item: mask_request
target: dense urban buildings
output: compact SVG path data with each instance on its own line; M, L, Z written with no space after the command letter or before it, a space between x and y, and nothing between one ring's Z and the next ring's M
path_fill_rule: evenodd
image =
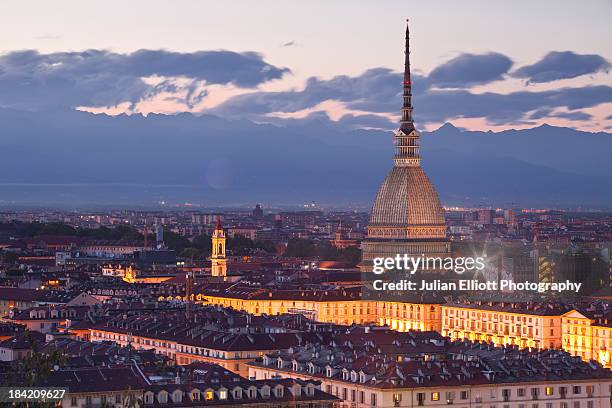
M67 390L58 407L209 407L366 408L455 406L459 408L609 408L612 403L612 214L543 208L443 208L437 192L421 166L420 137L413 120L409 33L406 27L401 120L395 135L394 165L378 191L370 213L321 207L313 202L296 209L260 204L231 208L167 207L104 210L12 209L0 212L0 381L3 387L53 387ZM455 259L480 256L485 268L460 276L476 288L458 292L419 290L376 292L371 284L373 258L401 255ZM535 285L536 290L477 289L477 285L510 282ZM565 282L577 284L575 292L551 289ZM434 269L429 276L444 276Z

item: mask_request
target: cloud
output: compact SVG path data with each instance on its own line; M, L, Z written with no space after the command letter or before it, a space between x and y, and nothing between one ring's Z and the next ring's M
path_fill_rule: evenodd
M133 108L141 101L159 97L166 101L177 102L190 109L194 108L208 96L208 85L217 84L248 88L282 77L289 69L270 65L258 53L238 53L227 51L205 51L186 53L165 51L141 50L128 54L120 54L102 50L88 50L80 52L41 54L36 51L11 52L0 56L0 106L33 110L55 107L72 108L78 106L99 107L114 106L127 103ZM555 117L578 121L593 119L590 115L580 110L612 101L612 88L605 85L535 91L528 88L506 93L472 91L470 87L504 79L512 66L512 59L499 53L462 54L436 67L427 75L413 74L414 114L419 124L438 123L459 118L482 118L499 125L522 123ZM348 128L363 127L388 128L393 125L388 117L400 113L402 73L381 67L368 70L357 76L340 75L327 79L309 77L303 88L272 92L256 90L232 97L204 113L246 118L258 121L279 122L287 121L286 116L278 113L312 112L308 120L316 119L316 111L328 109L317 106L329 100L347 111L336 123ZM536 64L521 68L510 75L527 78L531 81L542 81L562 77L570 78L581 73L607 69L608 63L600 56L569 53L550 53Z
M483 117L495 124L513 123L519 121L529 112L544 109L564 108L574 110L592 107L605 102L612 102L612 87L606 86L593 86L580 88L563 88L547 91L534 92L520 91L504 94L490 92L476 94L464 90L432 91L419 95L415 110L416 119L426 122L440 122L457 117L468 118L478 118Z
M547 117L561 117L576 121L588 119L589 115L583 112L568 112L554 113L558 108L573 111L612 101L612 88L608 86L593 86L578 88L568 87L545 91L517 91L503 94L494 92L475 93L463 87L500 78L510 68L511 60L487 53L483 58L474 58L480 56L460 57L461 62L450 62L443 65L444 69L435 68L429 76L413 75L414 112L415 118L421 124L442 122L458 118L484 118L494 124L523 123L528 119L541 119ZM354 77L337 76L328 80L309 78L304 89L279 92L253 92L233 97L208 113L237 116L266 121L268 114L278 112L296 112L313 108L320 103L330 100L342 102L348 110L385 114L395 114L400 111L402 74L385 68L374 68ZM356 121L366 127L381 127L381 121L387 122L374 114L346 118L347 125L354 126ZM489 68L474 69L475 73L469 73L467 68L480 61ZM456 89L440 88L452 85ZM453 66L458 72L452 72Z
M579 54L569 51L562 52L554 51L549 53L540 60L534 64L522 67L515 71L512 76L519 78L523 78L532 83L543 83L557 80L573 78L583 75L592 74L602 71L608 72L610 65L607 60L599 55L593 54Z
M402 74L386 68L376 68L365 71L362 75L354 77L343 75L334 77L328 80L312 77L307 80L303 90L294 90L278 92L254 92L235 96L209 112L222 115L230 114L264 114L274 112L294 112L313 107L318 104L327 100L335 100L345 103L350 109L384 113L392 111L399 111L398 99L401 91ZM424 88L423 78L414 74L413 79L415 91Z
M271 65L264 61L261 55L253 52L238 53L229 51L202 51L190 53L183 53L160 50L140 50L126 55L103 50L90 50L78 52L63 52L44 54L32 50L11 52L0 56L0 106L30 109L37 109L53 107L100 106L112 106L125 102L136 103L149 96L168 91L177 91L180 86L166 78L187 78L191 83L180 88L191 92L190 99L197 100L202 94L193 95L197 87L192 83L199 82L210 84L230 84L240 87L254 87L264 82L281 77L290 70ZM149 77L161 77L166 79L159 84L150 84L142 79Z
M552 108L542 108L534 111L529 115L529 119L540 119L548 117L562 118L574 121L580 121L591 120L594 116L590 114L582 111L554 112ZM606 120L612 119L612 115L608 118Z
M397 124L386 118L381 116L368 114L358 115L347 114L341 117L338 121L339 124L347 126L353 128L366 128L387 129L391 129L396 128Z
M503 75L508 72L513 63L511 59L502 54L497 53L477 54L462 54L435 68L428 76L428 83L432 86L443 88L463 88L491 82L497 80L502 79Z
M58 35L48 34L44 35L42 35L34 37L34 39L41 40L57 40L62 38Z
M574 111L570 112L558 112L551 115L554 117L561 118L573 121L583 121L590 120L594 117L590 114L585 112L579 111Z
M283 44L281 45L284 47L288 47L297 46L297 43L293 40L290 41Z

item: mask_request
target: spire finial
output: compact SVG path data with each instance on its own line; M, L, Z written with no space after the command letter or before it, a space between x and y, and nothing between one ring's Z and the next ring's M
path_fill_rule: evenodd
M401 116L400 127L395 136L395 157L394 161L396 166L420 166L419 145L419 136L413 123L412 88L410 66L410 43L409 20L406 18L405 49L405 61L403 83L403 102L401 112Z
M220 215L217 215L217 219L216 228L217 230L221 230L222 228L221 223L221 219Z
M404 70L403 87L402 128L404 128L404 123L412 125L412 112L411 89L410 57L410 50L409 27L409 19L406 19L405 49L405 65Z

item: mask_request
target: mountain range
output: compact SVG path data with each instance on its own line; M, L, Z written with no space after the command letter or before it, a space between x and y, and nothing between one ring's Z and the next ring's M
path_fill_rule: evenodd
M160 202L177 203L191 202L207 206L252 204L256 202L275 204L299 204L314 201L324 204L367 208L373 199L377 188L392 165L393 146L392 132L372 129L355 130L326 118L288 121L280 125L258 124L245 120L229 120L214 116L189 114L165 115L160 114L111 116L68 110L34 112L0 109L0 205L33 204L116 204L153 205ZM435 131L422 133L422 163L446 205L534 206L612 208L612 134L603 132L591 133L545 125L530 129L498 132L478 132L461 130L448 123Z

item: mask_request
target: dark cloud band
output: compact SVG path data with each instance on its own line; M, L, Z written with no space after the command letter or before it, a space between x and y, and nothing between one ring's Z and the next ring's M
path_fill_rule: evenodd
M163 91L178 91L177 85L169 81L156 85L147 84L142 78L154 76L173 78L186 78L191 81L200 81L210 84L231 84L241 87L254 87L267 81L280 78L290 70L274 66L264 61L262 55L251 52L239 53L228 51L202 51L191 53L183 53L160 50L141 50L128 54L120 54L102 50L88 50L79 52L66 52L42 54L36 51L21 51L0 55L0 106L33 109L55 107L96 106L111 106L124 102L135 103L147 97ZM191 84L186 89L188 96L196 99L202 96Z
M610 65L606 59L598 55L582 55L574 53L570 51L560 52L555 52L549 53L539 61L534 64L522 67L514 72L512 75L518 78L523 78L532 83L543 83L557 80L574 78L580 76L609 70Z

